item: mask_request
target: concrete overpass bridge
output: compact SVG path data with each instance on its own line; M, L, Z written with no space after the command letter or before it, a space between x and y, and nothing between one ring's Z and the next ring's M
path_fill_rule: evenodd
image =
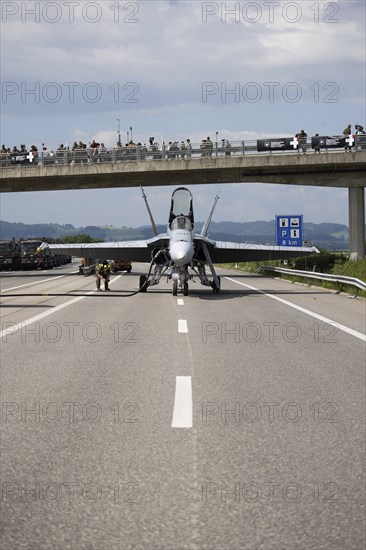
M51 158L38 159L38 163L4 165L0 173L0 192L14 192L129 187L140 186L183 185L252 182L292 185L301 185L349 188L349 250L352 258L359 259L365 257L365 200L364 191L366 184L366 149L353 149L349 152L333 150L323 151L319 154L308 150L304 154L299 152L261 153L248 152L239 146L232 148L230 156L226 156L225 151L217 149L208 154L193 148L190 155L172 154L160 154L158 159L148 152L144 155L135 150L121 157L114 151L107 151L105 156L90 154L90 150L86 150L83 157L74 158L68 150Z

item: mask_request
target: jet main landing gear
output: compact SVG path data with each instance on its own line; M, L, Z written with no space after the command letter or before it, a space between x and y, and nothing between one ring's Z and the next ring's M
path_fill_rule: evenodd
M147 285L148 287L147 281L147 277L145 275L141 275L139 280L139 284L140 292L146 292L147 290Z
M218 283L219 283L217 287L217 283L216 285L215 280L212 281L212 284L213 292L217 294L219 293L221 286L221 281L219 276L217 276Z

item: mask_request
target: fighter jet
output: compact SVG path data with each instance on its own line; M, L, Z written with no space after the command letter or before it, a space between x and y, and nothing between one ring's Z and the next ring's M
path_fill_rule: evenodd
M193 199L191 193L187 188L179 187L172 194L167 228L167 232L159 235L143 190L143 195L149 214L153 232L153 238L145 240L98 243L88 244L50 244L49 248L63 254L94 259L107 258L111 260L124 259L139 262L145 262L150 264L147 275L141 275L139 283L140 292L146 292L148 288L159 284L162 276L166 275L172 282L174 296L180 291L186 297L189 292L189 282L195 274L203 285L211 288L214 293L219 293L221 285L213 264L220 263L263 261L278 259L287 259L306 255L318 252L317 247L293 247L267 246L254 244L214 241L208 237L209 227L219 196L216 196L208 218L199 234L195 234L194 225ZM206 272L207 266L210 274Z

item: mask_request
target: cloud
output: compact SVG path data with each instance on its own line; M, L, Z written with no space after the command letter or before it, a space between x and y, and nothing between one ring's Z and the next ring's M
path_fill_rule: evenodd
M362 124L366 121L365 101L365 5L364 1L310 2L238 2L162 1L156 0L133 2L77 2L71 14L71 2L2 2L1 7L12 5L19 9L15 14L2 15L2 141L9 146L45 142L50 148L79 139L88 142L91 137L112 147L117 139L117 118L121 123L122 141L132 125L135 139L144 143L151 136L167 140L184 140L188 137L197 142L208 135L235 141L290 135L304 126L308 133L338 134L348 122ZM347 217L328 200L319 209L311 188L304 190L311 197L314 215ZM248 214L270 214L270 204L262 205L258 188ZM239 187L230 188L227 212L235 219L241 212L235 200ZM283 203L292 207L292 195L282 194ZM42 195L42 201L49 206L47 195ZM211 93L207 93L206 83L211 83ZM40 11L32 16L31 9Z
M243 7L249 3L211 3L220 7L219 13L237 5L241 6L239 22L235 24L235 18L228 16L226 24L219 14L203 23L203 2L179 2L174 4L166 2L150 2L128 3L139 8L136 14L120 11L118 23L114 22L115 13L106 2L99 2L101 17L96 23L88 23L82 10L82 2L76 10L74 21L69 23L65 3L61 3L63 16L59 23L47 23L41 13L39 23L34 23L30 15L23 24L15 16L3 25L4 74L6 80L19 80L19 73L26 82L75 81L82 83L94 81L111 86L115 82L136 81L148 91L156 93L156 88L173 90L178 104L188 88L205 80L234 82L238 80L282 80L289 77L299 79L303 74L302 65L309 66L309 74L304 78L334 77L333 68L341 63L347 69L347 63L362 62L364 55L362 20L360 6L353 20L343 20L344 10L334 15L324 10L318 15L320 22L314 23L315 9L310 10L310 3L282 3L274 13L273 22L269 22L269 14L264 8L258 22L252 24L242 20ZM299 22L291 23L292 10L283 8L292 4L302 11ZM333 24L323 22L326 16L340 21ZM130 17L137 23L128 23Z

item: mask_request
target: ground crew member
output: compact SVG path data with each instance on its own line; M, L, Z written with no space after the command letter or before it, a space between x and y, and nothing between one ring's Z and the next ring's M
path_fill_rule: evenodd
M96 265L95 274L96 272L96 279L97 291L101 291L101 281L105 281L104 282L105 291L111 291L108 287L109 282L110 278L110 273L111 269L110 264L106 261L102 261Z

